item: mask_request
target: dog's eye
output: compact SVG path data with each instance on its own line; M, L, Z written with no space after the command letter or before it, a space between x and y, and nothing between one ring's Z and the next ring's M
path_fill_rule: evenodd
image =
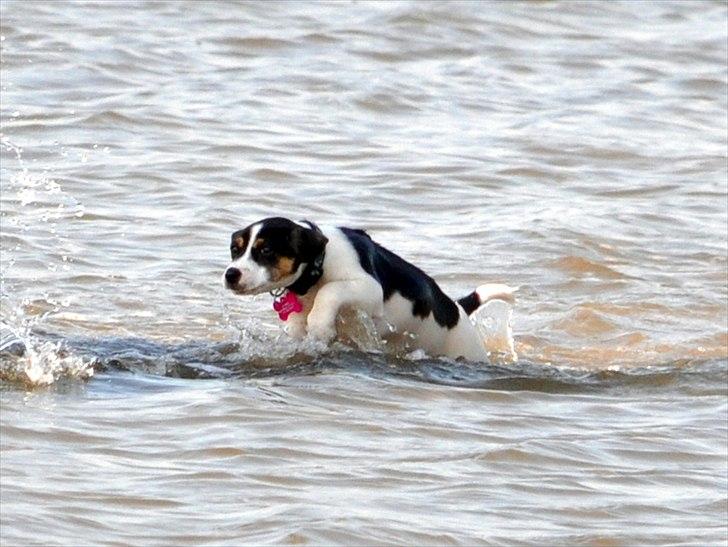
M273 250L269 247L265 246L260 249L260 254L265 257L269 257L273 254Z

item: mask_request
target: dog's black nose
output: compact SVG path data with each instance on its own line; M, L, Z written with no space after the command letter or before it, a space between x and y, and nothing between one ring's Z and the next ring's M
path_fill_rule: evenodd
M230 285L235 285L240 279L242 274L240 270L236 268L232 267L226 270L225 274L225 278L226 282Z

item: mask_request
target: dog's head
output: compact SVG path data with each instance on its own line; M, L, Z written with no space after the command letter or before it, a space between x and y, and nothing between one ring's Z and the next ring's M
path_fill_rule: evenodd
M254 295L290 286L301 276L308 265L313 263L324 251L328 239L317 229L278 216L262 220L232 234L230 248L232 261L223 275L223 282L226 288L243 295Z

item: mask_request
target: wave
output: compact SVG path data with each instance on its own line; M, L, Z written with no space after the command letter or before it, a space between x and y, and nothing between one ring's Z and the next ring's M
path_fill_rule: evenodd
M0 381L8 382L26 387L35 387L49 385L62 378L87 379L94 375L96 359L81 355L67 348L63 341L56 341L35 336L20 336L7 326L0 324Z
M63 337L49 333L33 333L33 343L29 344L6 332L0 340L0 380L25 387L48 385L61 378L84 380L96 374L130 373L136 375L196 380L235 379L242 381L266 378L307 376L337 373L360 375L390 381L415 381L467 389L561 393L682 391L694 396L728 395L728 359L680 360L656 366L632 365L599 369L552 365L524 361L511 364L478 363L429 357L417 352L401 356L355 349L339 344L327 347L313 343L294 343L283 336L272 341L247 337L238 341L212 343L206 340L175 344L131 337Z

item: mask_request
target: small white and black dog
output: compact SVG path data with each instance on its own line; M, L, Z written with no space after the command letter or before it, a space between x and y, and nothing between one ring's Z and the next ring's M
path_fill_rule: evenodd
M286 330L292 337L301 338L308 335L328 343L336 336L336 321L338 313L348 308L361 310L372 318L381 337L393 332L410 334L416 346L433 356L462 357L476 362L488 359L485 347L468 316L492 298L512 301L514 288L498 284L483 285L457 302L446 296L434 280L421 270L372 240L366 231L341 227L320 227L309 221L295 222L279 216L262 220L232 234L230 250L233 261L222 275L225 287L240 295L252 295L271 291L279 297L273 305L281 319L288 322Z

